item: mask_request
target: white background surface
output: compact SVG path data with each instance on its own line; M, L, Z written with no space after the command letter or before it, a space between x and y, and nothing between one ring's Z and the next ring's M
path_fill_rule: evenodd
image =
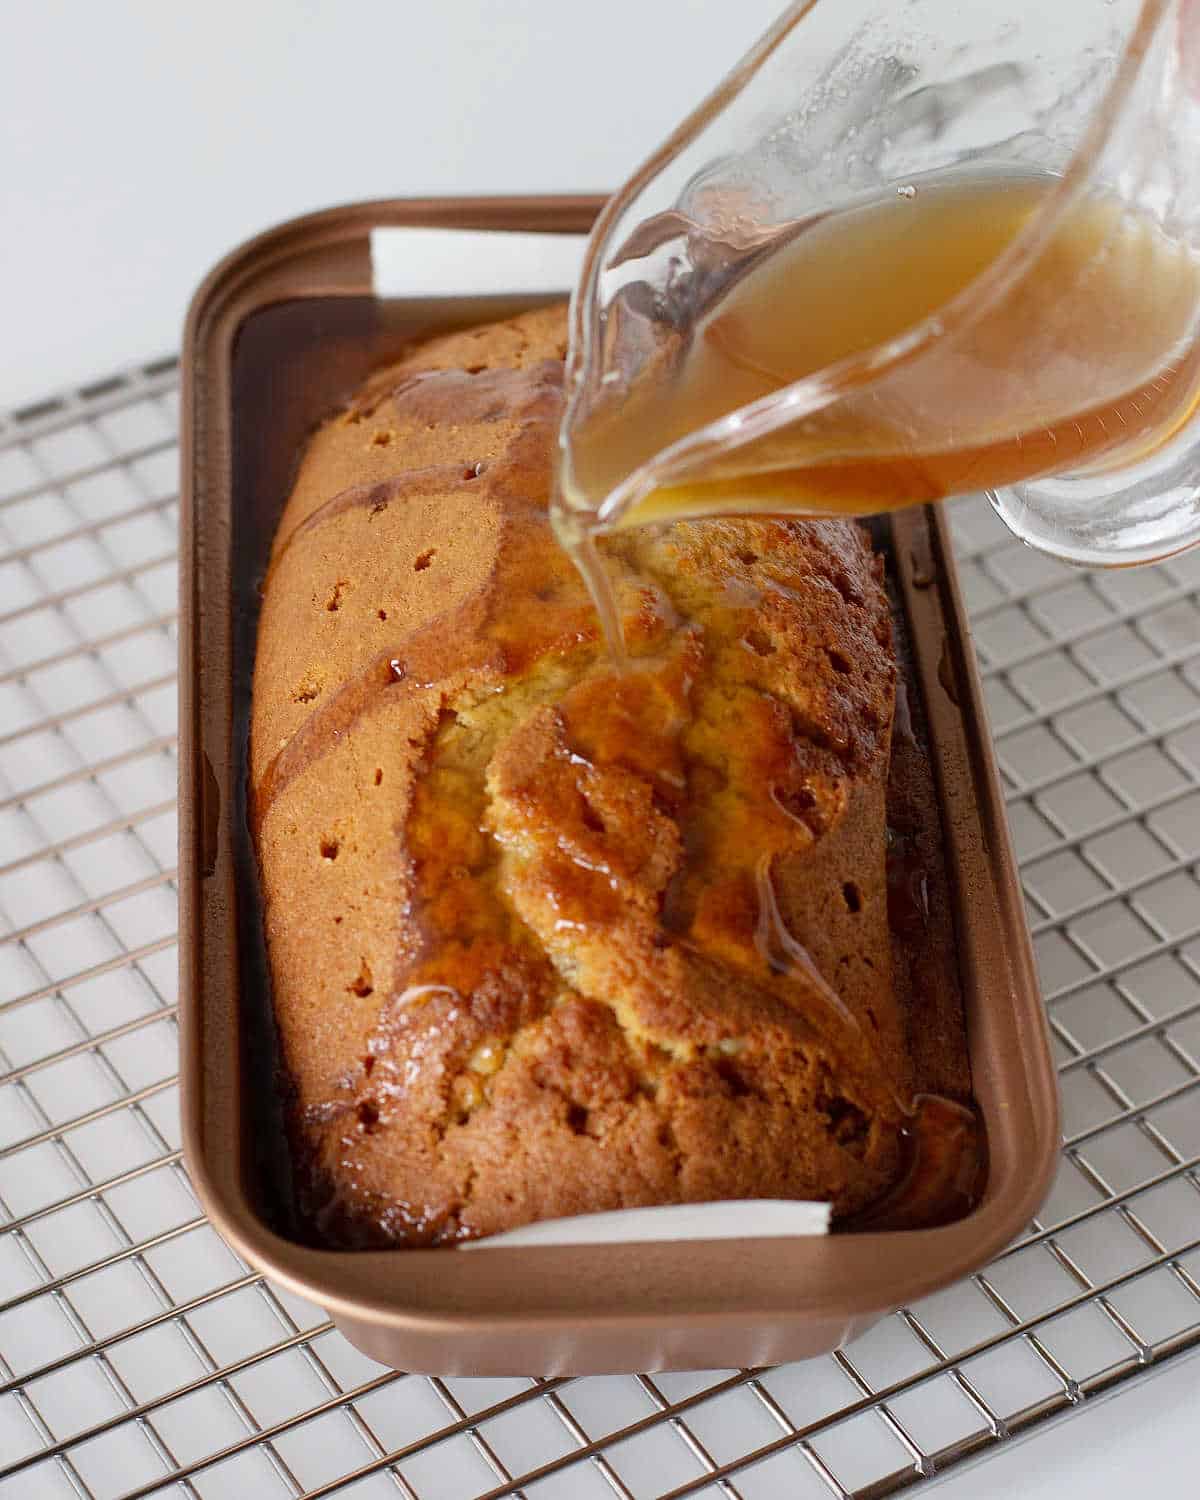
M186 300L206 268L240 240L284 217L352 198L408 194L602 189L615 183L774 14L779 1L613 0L587 8L570 0L462 0L341 4L275 0L207 0L189 5L113 0L105 5L0 2L0 409L177 349ZM946 1500L1174 1495L1193 1492L1200 1453L1200 1368L1194 1360L947 1481L937 1491Z

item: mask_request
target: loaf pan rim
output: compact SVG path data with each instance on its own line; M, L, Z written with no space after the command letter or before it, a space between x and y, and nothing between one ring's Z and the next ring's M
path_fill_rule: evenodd
M211 757L213 717L218 721L230 687L204 681L204 649L214 612L201 609L200 568L220 539L212 508L223 496L226 518L230 501L228 433L213 432L212 415L230 396L230 362L237 333L248 317L280 300L316 296L366 296L370 290L366 231L375 224L581 229L600 206L599 198L543 196L522 198L383 200L302 216L252 239L223 259L200 287L189 311L185 341L182 416L180 707L180 971L181 1103L184 1157L197 1192L215 1227L256 1267L347 1318L450 1339L477 1334L485 1320L497 1333L512 1325L557 1334L575 1326L581 1310L435 1312L405 1300L404 1287L429 1261L446 1268L447 1250L332 1251L311 1249L277 1235L258 1215L237 1175L213 1156L222 1147L206 1119L206 1087L214 1068L215 1018L204 1014L204 1002L231 976L227 955L214 954L213 882L231 881L229 850L215 796L221 790ZM903 1239L909 1273L895 1279L886 1297L859 1298L855 1307L822 1304L821 1316L856 1323L926 1294L984 1263L1024 1228L1044 1197L1057 1162L1059 1138L1056 1081L1040 1004L1023 1054L1029 1100L1036 1123L1033 1157L1021 1162L1023 1186L1000 1204L992 1197L958 1223L928 1230L867 1233L825 1240L855 1262ZM940 559L940 587L958 627L959 682L969 701L973 776L992 815L993 868L1001 873L995 894L1017 939L1009 957L1012 982L1037 995L1033 964L969 637L944 512L930 506L895 520L909 543L924 529ZM729 1255L729 1241L691 1241L682 1246L498 1248L469 1259L481 1279L503 1281L526 1274L531 1263L617 1261L645 1267L682 1252L698 1262ZM598 1304L584 1314L594 1329L617 1333L685 1316L710 1328L733 1329L752 1313L748 1298L689 1312L638 1310L626 1290L606 1313ZM786 1276L785 1246L793 1257L814 1246L790 1241L737 1241L738 1255ZM804 1304L823 1295L818 1287L807 1300L761 1299L761 1314L787 1320L805 1317ZM363 1292L350 1266L376 1274L373 1294ZM913 587L908 568L900 568L907 607L913 607ZM226 908L224 938L235 917Z

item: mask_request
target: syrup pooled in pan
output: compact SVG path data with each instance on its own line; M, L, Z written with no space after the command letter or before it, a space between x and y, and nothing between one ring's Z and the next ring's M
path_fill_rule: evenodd
M981 1119L976 1109L941 1096L920 1094L912 1100L909 1123L903 1128L904 1155L902 1171L897 1183L876 1203L836 1227L846 1231L887 1231L933 1228L962 1218L973 1209L981 1197L986 1177L986 1156Z

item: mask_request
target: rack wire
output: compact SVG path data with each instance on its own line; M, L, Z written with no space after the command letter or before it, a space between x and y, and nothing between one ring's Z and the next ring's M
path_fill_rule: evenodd
M954 521L1060 1070L1066 1116L1061 1171L1041 1218L983 1273L902 1312L836 1355L783 1368L577 1379L439 1379L393 1373L357 1354L319 1310L248 1270L204 1221L181 1161L176 1107L175 704L176 364L165 360L0 419L0 1497L373 1497L671 1497L884 1497L972 1459L1200 1346L1200 549L1151 569L1095 575L1069 571L1016 545L981 502L957 508Z

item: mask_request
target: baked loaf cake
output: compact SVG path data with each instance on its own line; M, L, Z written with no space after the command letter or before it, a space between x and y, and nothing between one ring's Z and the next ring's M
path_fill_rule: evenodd
M550 1217L631 1206L737 1197L825 1198L843 1218L879 1201L909 1168L910 1101L925 1090L965 1098L969 1085L947 920L940 866L915 854L939 843L927 774L906 721L891 755L898 669L881 563L855 523L737 520L638 531L603 544L633 662L622 675L609 664L585 590L550 534L546 513L562 387L566 315L560 307L425 342L375 378L312 439L279 526L262 601L251 720L251 798L275 1006L303 1204L322 1237L344 1245L450 1243ZM889 800L913 826L889 834Z

